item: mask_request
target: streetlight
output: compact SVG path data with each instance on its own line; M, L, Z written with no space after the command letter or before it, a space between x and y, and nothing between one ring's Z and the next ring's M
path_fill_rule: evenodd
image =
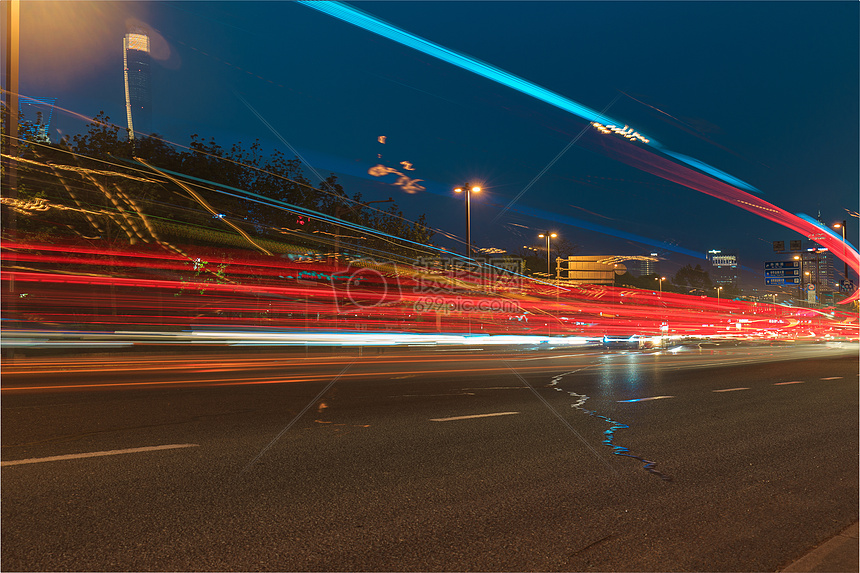
M713 287L717 289L718 307L720 304L720 291L724 288L721 286L717 286L719 287Z
M836 222L832 227L841 229L842 233L843 249L844 271L845 279L846 283L849 279L848 263L846 259L846 249L845 245L846 241L846 229L847 221L843 220L841 224Z
M793 255L793 259L799 261L800 269L800 283L799 290L800 288L800 293L799 297L802 302L805 290L804 287L803 264L803 259L801 255Z
M539 238L546 238L547 258L547 270L548 280L551 279L550 264L550 239L558 237L556 233L551 233L547 232L547 233L538 234Z
M453 190L457 193L463 193L465 190L466 196L466 207L467 229L467 257L472 258L470 228L470 202L472 193L478 193L482 190L480 186L471 186L468 184L461 187L458 187Z
M661 345L665 347L665 336L668 336L668 319L663 320L661 317ZM666 280L666 277L655 277L655 281L658 281L660 292L658 307L663 306L662 301L662 282ZM664 329L666 334L664 335Z

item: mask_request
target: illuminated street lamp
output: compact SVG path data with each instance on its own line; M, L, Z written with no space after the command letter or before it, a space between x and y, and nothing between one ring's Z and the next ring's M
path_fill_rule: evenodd
M662 282L666 280L666 277L655 277L655 281L658 281L659 285L660 293L662 297Z
M720 291L724 288L721 286L717 286L719 287L714 287L717 291L718 305L719 307L720 301Z
M548 281L551 277L550 266L550 239L558 237L556 233L552 233L546 232L548 233L543 233L538 235L539 238L546 238L547 258L547 271Z
M800 300L802 301L805 290L804 288L803 265L803 261L802 256L798 255L794 255L793 259L799 261L801 274L800 279L800 287L799 285L800 293Z
M843 250L844 269L845 281L849 281L849 276L848 263L846 259L846 249L845 245L846 241L846 227L847 221L843 220L841 224L836 222L833 226L834 228L841 229L842 232Z
M466 198L466 207L467 229L467 255L470 259L472 256L471 246L470 221L470 211L471 193L478 193L481 191L481 187L467 184L461 187L458 187L453 190L457 193L463 193L465 190Z

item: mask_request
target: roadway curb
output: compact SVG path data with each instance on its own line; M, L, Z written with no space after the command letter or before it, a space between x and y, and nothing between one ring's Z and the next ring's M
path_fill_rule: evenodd
M860 571L860 540L858 540L858 523L855 522L837 535L813 549L780 571L787 573L808 573L812 572L845 573L854 573Z

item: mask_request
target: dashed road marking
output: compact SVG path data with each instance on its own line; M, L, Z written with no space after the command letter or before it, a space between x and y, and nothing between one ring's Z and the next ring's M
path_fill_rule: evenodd
M786 385L795 384L804 383L804 381L791 381L787 382L783 382L775 383L772 385Z
M822 378L819 380L832 380L841 379L844 377L840 376L833 376L835 377L830 377Z
M654 397L641 398L637 399L621 400L617 401L620 403L629 403L646 401L663 399L674 398L674 396L656 396Z
M174 444L167 445L143 447L126 449L63 455L40 458L33 458L27 459L6 461L0 462L0 466L4 467L16 465L37 463L95 457L154 451L194 447L199 447L199 444Z
M390 398L405 397L418 397L422 398L427 397L433 397L456 396L474 396L476 393L468 392L460 392L458 393L453 393L431 394L423 394L401 395L393 395L389 396Z
M515 389L519 390L528 389L527 387L523 386L498 386L496 387L489 387L467 388L463 388L462 391L475 390L496 390L511 389Z
M430 421L434 421L439 422L461 420L479 418L491 417L508 415L519 414L519 412L496 412L498 413L493 413L472 415L443 418L430 419Z
M722 389L717 390L713 390L713 392L729 392L734 391L749 390L749 388L745 387L740 387L736 388Z

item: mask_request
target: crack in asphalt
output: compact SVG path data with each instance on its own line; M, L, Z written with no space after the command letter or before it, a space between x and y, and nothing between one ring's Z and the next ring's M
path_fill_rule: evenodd
M656 469L657 463L633 453L627 447L619 445L614 442L616 431L629 428L630 426L614 420L595 411L584 408L584 403L588 400L589 396L561 388L559 384L564 377L584 369L586 367L560 374L553 377L550 385L559 391L565 391L577 400L571 407L591 416L599 418L610 424L610 428L603 432L605 437L602 443L611 448L613 454L633 458L643 463L643 469L665 481L672 481L672 477Z

